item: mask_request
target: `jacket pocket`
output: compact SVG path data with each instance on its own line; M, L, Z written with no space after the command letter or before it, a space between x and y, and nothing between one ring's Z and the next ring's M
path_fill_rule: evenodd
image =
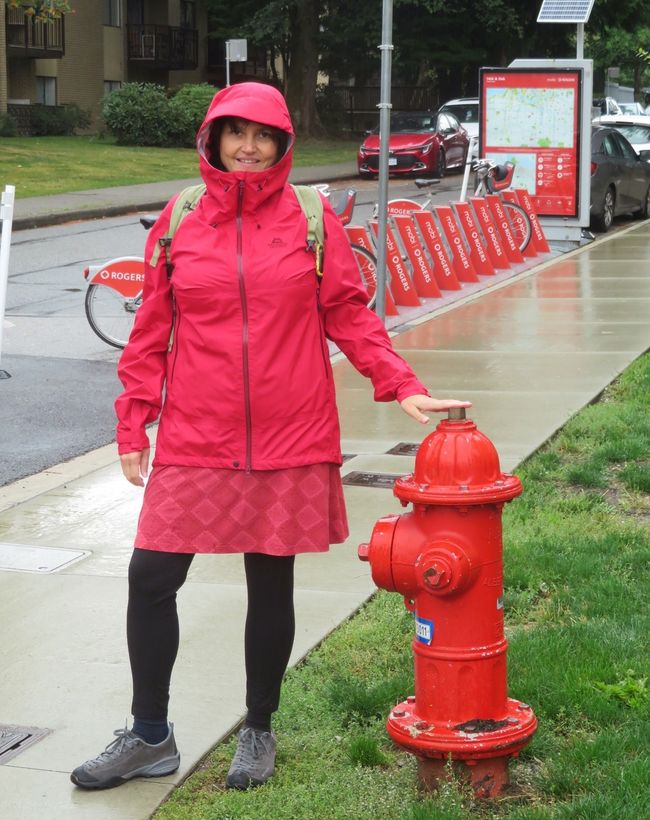
M171 359L168 381L170 385L173 381L179 349L179 344L182 320L181 314L177 304L176 306L170 336L168 347L168 353Z

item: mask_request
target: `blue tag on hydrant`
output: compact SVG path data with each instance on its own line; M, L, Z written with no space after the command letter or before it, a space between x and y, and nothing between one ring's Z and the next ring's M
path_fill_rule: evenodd
M434 625L433 621L421 618L416 616L415 620L416 628L416 639L423 644L429 645L432 643L434 632Z

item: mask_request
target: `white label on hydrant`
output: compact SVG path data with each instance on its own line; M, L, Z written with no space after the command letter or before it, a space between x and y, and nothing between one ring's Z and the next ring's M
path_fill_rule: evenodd
M434 632L434 622L416 616L415 622L416 624L416 637L419 642L429 645L432 643Z

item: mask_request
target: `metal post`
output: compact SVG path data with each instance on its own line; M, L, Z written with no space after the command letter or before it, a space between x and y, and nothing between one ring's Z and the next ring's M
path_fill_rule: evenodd
M226 87L230 86L230 40L225 41L226 55Z
M2 232L0 238L0 361L2 353L2 343L9 265L9 259L15 192L15 186L7 184L1 198L0 219L2 226ZM0 379L10 377L7 372L0 369Z
M577 23L576 50L576 59L582 60L584 52L584 23Z
M388 194L388 144L390 133L391 90L392 40L392 0L383 0L382 17L382 44L378 47L381 51L381 81L379 110L380 114L379 132L380 138L379 170L377 260L377 290L376 313L384 321L385 315L387 210Z

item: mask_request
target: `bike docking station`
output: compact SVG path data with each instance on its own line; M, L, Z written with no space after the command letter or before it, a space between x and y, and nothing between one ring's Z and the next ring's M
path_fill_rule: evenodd
M9 262L15 195L15 186L7 184L1 196L0 213L0 225L1 229L0 242L0 361L1 363L4 321L9 270ZM0 381L11 377L8 372L0 368Z
M536 213L529 192L524 189L511 189L471 198L431 207L411 199L391 200L387 204L386 255L387 274L386 297L386 316L389 329L429 312L474 294L523 272L554 256ZM350 242L376 253L379 229L379 222L372 218L367 225L346 225L345 229ZM527 221L530 226L527 244L520 250L521 227L516 220ZM361 272L371 293L376 287L376 276L374 270ZM471 161L468 157L466 173L468 177Z

